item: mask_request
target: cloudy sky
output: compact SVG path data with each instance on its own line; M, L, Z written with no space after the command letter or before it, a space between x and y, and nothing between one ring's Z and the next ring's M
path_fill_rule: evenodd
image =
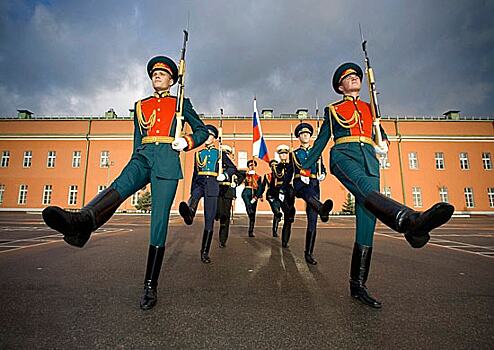
M186 93L199 113L212 114L224 108L226 114L252 114L252 96L257 95L259 108L273 108L276 114L293 112L300 107L314 111L316 99L320 107L339 98L330 88L330 79L336 67L347 60L363 64L358 23L362 25L368 44L368 50L376 73L382 113L386 115L440 115L449 109L458 109L466 116L494 115L494 1L466 0L378 0L374 1L286 0L213 0L167 1L47 0L43 1L3 0L0 4L0 116L16 115L16 109L28 109L39 115L101 115L110 108L114 108L118 115L127 115L135 100L149 95L152 91L145 66L151 56L163 54L178 60L182 43L182 31L190 17L187 59Z

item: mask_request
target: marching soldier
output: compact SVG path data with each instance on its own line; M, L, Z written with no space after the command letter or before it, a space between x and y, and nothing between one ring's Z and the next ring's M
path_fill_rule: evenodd
M217 207L217 198L219 194L219 183L229 180L236 170L235 166L225 154L221 155L219 151L214 145L214 140L218 138L218 129L212 125L206 125L209 135L205 143L206 147L195 154L195 161L191 187L191 195L188 202L181 202L179 206L179 212L187 225L191 225L194 219L198 204L201 198L204 197L204 229L200 254L202 262L207 264L211 262L209 254L213 234L214 224L214 219L216 215ZM220 156L221 156L224 168L223 173L219 173L219 164Z
M263 180L262 187L266 192L266 199L270 206L273 213L273 222L272 233L273 237L278 237L278 232L277 234L279 224L283 215L281 211L281 202L278 197L277 190L277 184L273 174L274 169L278 163L278 161L274 159L269 162L269 165L272 170L273 171L265 174Z
M202 144L207 139L207 130L190 103L189 99L185 99L183 116L194 132L182 138L174 139L177 121L175 117L177 98L170 95L170 88L178 81L178 70L176 65L169 57L158 56L151 59L147 66L147 71L155 91L153 95L137 102L135 105L133 153L130 160L117 179L106 189L99 194L77 213L69 212L54 206L43 209L43 218L48 226L64 234L64 239L68 244L78 247L83 247L90 237L91 233L108 221L123 201L138 190L151 182L152 198L151 232L148 258L144 286L144 293L140 303L141 309L148 310L155 306L157 299L157 285L164 254L167 235L170 210L175 196L178 180L183 178L179 155L182 150L188 151Z
M219 239L219 244L220 248L225 248L228 237L231 216L232 202L236 197L236 190L237 183L241 183L243 180L243 175L235 169L235 172L230 179L219 183L219 192L217 206L216 220L220 220ZM225 155L229 158L232 154L232 148L227 145L220 145Z
M257 166L257 162L253 159L247 162L248 169L249 169L246 173L244 181L245 187L242 193L242 198L245 204L245 205L249 219L248 237L255 237L254 232L254 228L256 216L257 201L262 198L263 189L262 184L262 180L261 176L254 171Z
M311 174L307 177L301 175L302 165L310 155L314 152L310 144L310 139L314 131L312 125L305 123L300 123L296 128L294 132L295 137L299 138L301 144L299 148L295 150L291 153L291 162L294 174L293 185L296 197L301 198L306 202L307 225L305 251L304 255L306 262L313 265L318 264L313 255L315 243L317 224L317 217L319 216L323 222L329 221L329 214L333 206L332 200L328 199L323 203L319 200L320 196L320 189L319 182L324 180L326 176L326 171L324 166L321 162L321 172L319 173L315 162L311 167Z
M392 229L405 235L406 239L413 248L423 247L429 240L429 232L447 222L454 212L454 207L446 203L438 203L424 212L418 212L381 194L379 190L379 164L375 151L383 152L374 142L373 118L371 105L359 99L359 95L363 74L362 69L355 63L345 63L336 70L333 76L332 85L335 91L344 96L340 101L330 104L325 109L325 116L321 131L314 144L313 151L302 164L301 175L310 176L315 172L311 169L333 134L335 143L330 152L330 170L356 198L356 240L353 250L350 277L350 289L352 297L371 307L380 308L382 304L370 295L365 285L369 273L376 217ZM388 140L381 127L382 138Z

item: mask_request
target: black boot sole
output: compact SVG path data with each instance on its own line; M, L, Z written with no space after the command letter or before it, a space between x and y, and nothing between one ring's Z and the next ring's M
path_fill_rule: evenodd
M425 217L421 219L421 223L410 229L405 233L405 238L413 248L421 248L429 241L430 237L429 232L434 229L441 226L449 221L454 212L454 208L452 205L445 203L438 203L428 210L429 213L425 213Z
M193 222L193 217L190 210L189 206L185 202L181 202L179 206L179 212L182 217L187 225L191 225Z
M328 222L329 220L329 214L331 211L333 207L333 201L329 199L325 201L320 210L320 217L322 222Z

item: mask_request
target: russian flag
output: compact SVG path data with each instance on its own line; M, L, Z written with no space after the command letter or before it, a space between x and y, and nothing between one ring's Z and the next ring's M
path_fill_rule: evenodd
M269 163L269 156L267 148L265 141L263 137L262 130L260 122L259 115L257 108L256 98L254 96L254 101L253 124L253 157L257 157Z

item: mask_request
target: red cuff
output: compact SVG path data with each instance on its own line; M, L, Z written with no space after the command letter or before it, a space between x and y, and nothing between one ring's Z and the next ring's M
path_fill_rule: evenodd
M184 137L188 145L187 148L187 150L190 150L194 148L194 142L192 137L190 136L192 135L185 135Z
M311 173L310 169L302 169L301 168L300 173L301 176L310 177Z

